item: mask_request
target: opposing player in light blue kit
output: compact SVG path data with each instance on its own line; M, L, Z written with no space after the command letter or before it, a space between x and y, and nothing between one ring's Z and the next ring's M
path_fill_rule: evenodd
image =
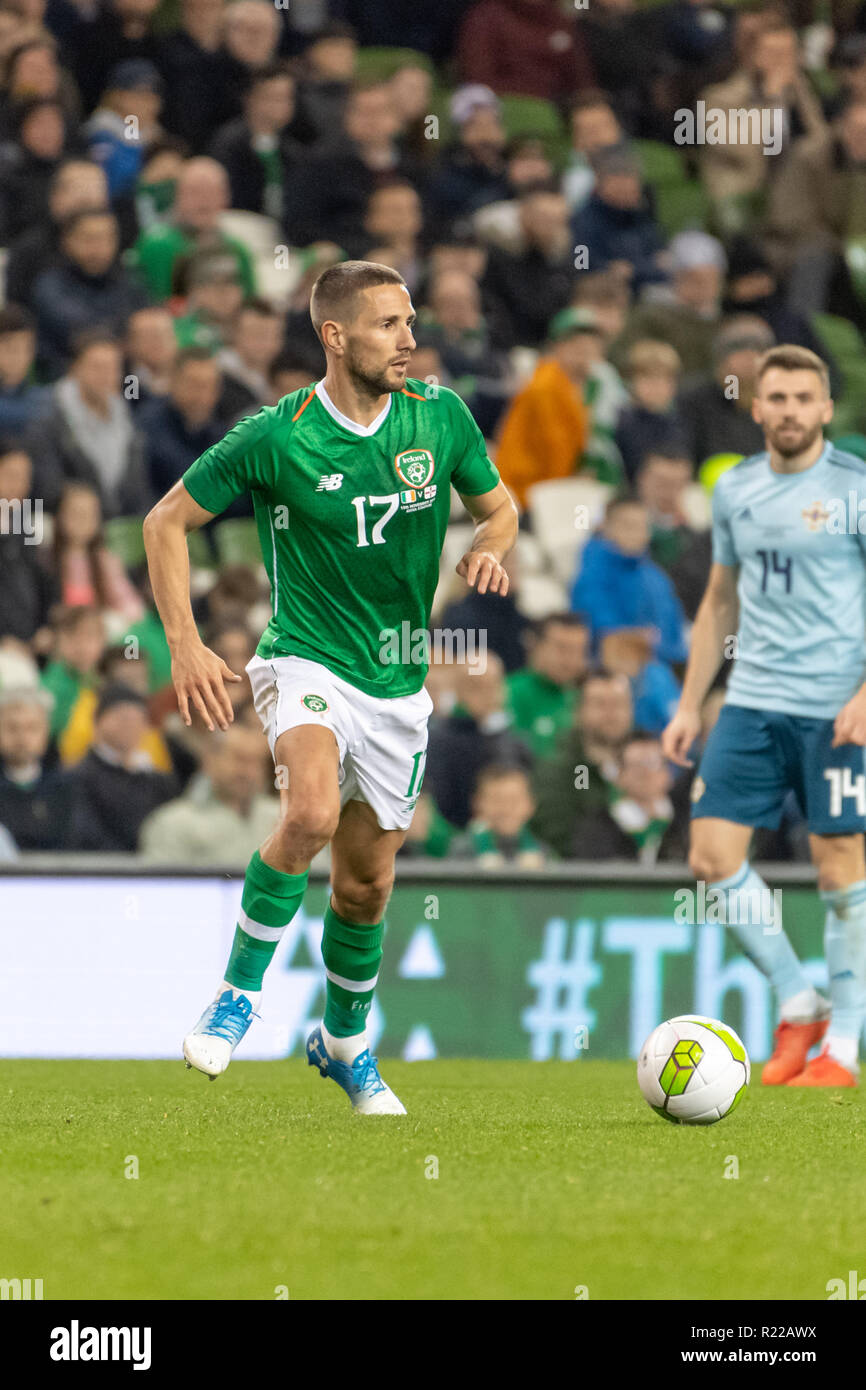
M684 767L700 726L699 712L733 634L737 633L736 656L719 719L707 743L692 790L691 868L708 886L741 947L773 984L781 1011L773 1055L763 1069L764 1084L856 1086L859 1074L858 1047L866 1010L866 753L866 463L824 441L823 430L833 415L826 364L812 352L796 346L776 346L761 357L752 411L765 433L766 451L743 460L720 478L713 493L713 567L696 621L680 705L662 738L667 755ZM806 817L820 893L826 904L825 948L832 1008L811 985L774 911L772 896L746 857L754 827L778 828L784 798L793 789ZM823 1039L823 1051L807 1063L809 1050Z

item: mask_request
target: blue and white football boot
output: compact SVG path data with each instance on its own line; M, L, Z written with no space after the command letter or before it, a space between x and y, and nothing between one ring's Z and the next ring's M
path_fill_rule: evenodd
M366 1048L357 1056L351 1065L334 1058L327 1050L320 1025L309 1036L306 1043L307 1060L309 1065L317 1067L322 1077L332 1079L346 1092L356 1113L363 1114L406 1114L405 1108L396 1096L383 1081L378 1072L378 1059Z
M193 1029L184 1039L183 1052L188 1068L194 1067L208 1076L212 1080L227 1069L235 1048L245 1035L255 1014L253 999L258 1003L258 993L251 997L225 984L214 1000L206 1009Z

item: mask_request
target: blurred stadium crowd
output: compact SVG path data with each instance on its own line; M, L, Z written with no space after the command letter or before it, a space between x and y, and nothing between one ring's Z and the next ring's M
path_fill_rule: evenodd
M719 471L763 445L749 408L757 356L773 342L796 342L826 357L838 405L832 437L866 457L866 9L818 0L752 3L520 0L290 0L1 0L0 14L0 857L43 851L135 852L164 864L242 864L272 828L278 802L248 682L229 689L237 720L224 736L181 724L170 682L170 660L142 561L141 516L234 421L321 377L325 362L308 317L309 289L323 266L354 256L387 263L403 273L420 314L412 376L466 399L522 512L509 596L477 596L453 572L473 529L455 498L433 618L438 630L487 643L477 671L439 654L427 681L435 702L424 788L403 856L473 857L481 864L685 858L690 778L665 764L658 739L677 696L690 628L710 564L709 494ZM195 614L205 641L241 672L270 613L249 501L244 499L190 542ZM772 154L760 142L678 143L681 113L712 108L777 113L782 141ZM757 858L807 858L803 822L794 804L780 832L759 837ZM704 712L708 733L722 700L723 671Z

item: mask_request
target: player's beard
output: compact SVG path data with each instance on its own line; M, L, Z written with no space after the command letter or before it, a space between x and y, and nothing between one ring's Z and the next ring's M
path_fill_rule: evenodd
M823 425L819 423L810 431L802 431L788 435L783 434L781 426L772 431L766 430L769 443L782 458L792 458L805 453L812 447L823 431Z
M379 396L401 391L405 384L405 375L392 377L388 375L391 362L375 369L369 362L365 362L359 353L351 351L344 356L345 368L358 390L374 399Z

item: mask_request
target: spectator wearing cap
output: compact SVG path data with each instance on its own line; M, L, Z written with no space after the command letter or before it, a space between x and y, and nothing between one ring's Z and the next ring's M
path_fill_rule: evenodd
M370 241L364 228L365 212L374 189L390 182L407 180L419 188L422 182L420 171L399 144L400 120L394 105L389 85L385 82L357 83L348 94L340 136L308 157L288 173L285 186L284 225L289 244L302 248L324 240L335 244L350 256L363 256Z
M73 345L72 360L67 373L53 386L51 411L29 429L28 444L46 477L46 505L53 509L58 500L60 483L65 479L86 482L99 493L104 518L139 514L153 502L147 483L144 438L134 422L131 409L123 391L121 342L97 328L78 337Z
M203 347L215 353L231 336L244 295L237 262L229 250L222 247L196 253L189 261L178 267L176 283L180 293L185 295L185 312L175 319L175 330L179 347Z
M207 348L190 346L180 351L174 366L168 395L151 401L142 406L137 417L146 438L150 487L155 496L161 496L175 484L191 463L222 437L225 427L216 412L222 384L219 363Z
M33 288L32 303L37 322L37 361L43 374L53 380L62 374L72 360L74 339L85 331L98 328L118 336L123 334L130 315L149 301L149 296L119 258L119 231L116 216L105 209L83 209L70 215L63 225L61 236L62 260L58 267L45 270L37 278Z
M610 358L618 368L624 369L627 351L636 340L649 338L669 342L678 352L686 373L698 379L712 371L714 363L714 340L719 321L720 303L727 263L724 248L719 240L702 231L688 230L677 234L670 242L667 252L671 281L668 289L656 288L652 295L634 305L623 332L610 351Z
M136 852L141 827L147 816L175 795L177 787L174 775L154 770L150 756L140 748L149 723L146 699L126 685L115 684L106 687L99 696L94 718L94 743L90 750L70 774L75 790L75 804L70 831L70 848L93 852Z
M679 356L668 343L644 339L633 344L626 357L625 376L630 392L630 402L620 413L616 429L616 441L622 457L626 478L633 484L644 457L652 449L683 437L682 424L676 406L681 367Z
M439 168L432 178L430 196L437 233L441 237L462 220L470 218L479 208L507 199L511 193L505 155L507 137L502 122L501 105L495 93L487 86L472 84L458 88L451 98L450 115L457 132L457 139L443 154Z
M517 254L491 247L482 283L482 291L499 346L509 350L515 346L540 347L546 336L548 325L558 311L568 306L576 281L575 260L565 198L555 184L540 184L523 189L519 201L522 248Z
M6 300L29 305L35 280L42 270L58 267L62 260L60 242L62 225L70 215L84 209L108 209L108 188L104 171L91 161L75 157L62 161L53 173L49 187L47 216L21 232L10 245L6 268Z
M134 189L149 147L160 135L159 117L162 105L163 81L156 67L146 59L136 59L119 64L109 75L100 103L83 128L89 157L105 171L110 199L128 194Z
M536 483L571 476L580 471L583 455L590 438L592 422L585 395L590 370L601 352L601 333L591 310L568 308L555 317L549 328L548 347L526 385L516 394L501 423L496 457L499 472L521 509L527 508L529 489Z
M50 388L34 384L33 374L36 346L35 319L21 304L12 303L0 310L0 436L26 430L34 421L45 414L50 407Z
M244 295L255 294L255 277L252 257L246 245L220 230L220 216L230 205L229 175L220 163L210 157L194 157L184 164L178 177L174 201L169 218L144 230L137 239L130 258L153 299L161 302L176 293L175 274L179 261L204 250L225 250L235 259Z
M295 80L289 68L277 63L251 74L245 95L243 115L221 126L210 147L210 154L228 171L231 208L254 212L280 221L282 217L285 179L288 169L302 157L302 148L291 133L295 112Z
M585 249L587 266L594 271L615 270L630 283L638 296L646 285L663 282L667 277L660 255L664 240L643 188L641 167L637 159L627 147L618 144L597 150L590 160L595 180L594 189L572 220L572 238L576 248Z
M761 209L759 198L779 175L788 158L793 142L803 136L825 136L827 128L821 105L801 64L796 28L778 16L767 15L739 69L729 78L700 92L708 110L756 112L762 121L766 112L784 135L780 149L768 157L762 141L750 140L702 144L699 148L699 171L714 210L716 224L730 231L748 230L759 222Z
M570 210L574 214L583 207L595 188L595 174L591 161L600 150L624 144L625 138L624 130L606 92L596 89L590 89L578 95L571 107L569 118L571 145L567 166L563 174L562 185Z
M775 343L772 331L762 320L751 315L739 315L724 322L714 341L714 372L711 380L682 393L679 404L686 450L698 466L708 458L718 453L731 452L748 456L762 451L765 447L763 430L752 418L751 405L755 389L757 364L761 354Z
M460 30L457 45L457 65L463 81L485 84L498 92L516 93L561 103L583 88L594 85L594 75L584 35L575 18L553 0L481 0L469 10Z
M73 805L73 783L71 778L53 762L49 754L51 697L44 689L24 687L0 692L0 823L8 830L21 852L56 851L67 848Z
M208 739L202 765L203 778L194 778L184 795L168 802L150 814L141 826L139 848L144 857L158 863L185 865L243 863L273 831L279 818L279 801L269 788L266 748L260 730L238 723L224 731L217 731Z
M312 35L297 63L298 83L298 138L309 144L332 141L336 132L342 129L345 106L356 72L358 45L355 31L351 25L331 19Z

